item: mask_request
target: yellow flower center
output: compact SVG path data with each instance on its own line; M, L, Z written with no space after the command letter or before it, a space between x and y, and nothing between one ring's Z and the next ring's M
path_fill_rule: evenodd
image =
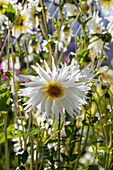
M3 1L1 1L0 4L0 13L4 13L7 6L7 5L8 4Z
M97 26L97 30L100 30L102 28L99 26Z
M43 91L46 91L47 95L52 98L57 98L63 96L63 87L62 87L58 84L55 82L51 82L46 85L46 89Z
M79 10L76 8L75 7L74 12L77 12Z
M17 27L24 27L25 16L18 14L17 13L17 17L16 15L14 26Z

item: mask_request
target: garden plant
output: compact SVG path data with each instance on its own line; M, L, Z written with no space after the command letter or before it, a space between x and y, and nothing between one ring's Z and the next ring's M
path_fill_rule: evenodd
M106 53L113 50L110 46L113 40L113 19L112 10L113 1L103 0L28 0L16 1L18 0L0 0L0 170L78 170L113 170L113 61L112 56L108 57Z

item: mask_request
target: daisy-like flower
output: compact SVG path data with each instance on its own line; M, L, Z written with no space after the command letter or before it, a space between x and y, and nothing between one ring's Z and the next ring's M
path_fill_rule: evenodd
M25 89L20 89L19 94L20 96L24 96L29 98L29 100L24 104L27 105L24 110L30 111L36 107L38 108L38 112L37 110L36 115L37 117L41 112L43 118L47 117L48 120L51 111L52 115L52 116L56 116L57 122L59 117L59 113L60 113L62 117L62 121L65 122L64 114L65 110L67 111L70 116L76 115L76 113L79 113L79 109L81 109L80 105L86 103L85 98L85 93L91 88L85 84L89 81L95 76L91 73L93 68L92 66L91 69L88 67L81 72L78 67L77 63L74 58L69 66L66 65L66 63L64 64L61 63L61 67L60 68L55 66L53 56L52 59L52 71L49 67L45 60L44 62L46 70L44 70L37 62L37 66L32 66L32 68L36 71L38 75L36 76L27 75L29 76L23 76L31 80L33 82L23 83L21 84L27 86Z
M102 33L103 29L104 29L103 24L101 21L102 19L103 18L99 17L98 12L99 11L95 12L94 13L91 20L88 22L89 28L91 34L96 33Z
M75 4L67 3L66 4L66 8L68 17L69 16L73 16L77 15L78 11L78 9L76 5Z
M30 22L28 22L28 15L29 15L27 6L25 4L23 10L21 4L22 3L19 3L16 10L17 10L17 13L15 17L15 21L12 29L12 35L16 38L18 38L22 33L26 34L24 33L32 33L32 32L31 29L32 31L32 26Z
M104 30L103 23L101 22L102 18L98 16L98 12L96 12L92 17L92 19L88 22L90 34L94 34L98 33L101 34L105 32L103 32ZM90 49L92 49L93 55L94 57L101 53L103 47L103 43L102 39L99 39L98 36L93 36L90 41L91 42L88 47Z
M41 12L42 8L43 7L38 7L39 3L39 0L28 0L28 9L29 17L28 18L29 22L31 22L33 28L37 27L35 28L37 28L39 24L38 18L37 15L38 12Z

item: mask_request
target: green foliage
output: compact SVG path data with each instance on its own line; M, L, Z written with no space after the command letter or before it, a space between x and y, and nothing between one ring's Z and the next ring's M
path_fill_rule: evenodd
M98 166L96 165L90 165L87 170L99 170Z
M89 51L91 50L87 49L85 49L81 51L78 53L78 60L81 64L83 61L90 62L91 60L89 57Z
M13 22L15 18L16 11L13 7L11 3L8 3L8 6L5 12L5 14L11 22Z
M77 169L99 170L99 167L106 168L105 170L113 170L112 164L113 160L112 156L113 122L113 76L108 74L109 70L112 70L112 67L108 66L108 72L98 70L99 74L94 78L97 80L91 80L90 85L85 81L80 80L80 83L85 83L90 86L90 90L83 96L83 100L87 101L84 105L80 105L81 109L79 114L73 118L65 111L64 115L65 119L65 123L60 122L60 130L58 130L58 123L51 113L49 119L44 121L39 119L41 115L34 117L38 110L37 106L33 111L24 110L25 106L23 104L29 100L30 106L31 104L29 98L25 98L25 96L20 97L15 88L16 94L10 93L12 79L12 75L15 74L15 85L16 83L16 75L20 82L28 82L28 79L20 76L22 74L37 76L37 79L44 76L40 74L39 78L35 71L31 66L37 63L43 68L47 70L41 60L45 60L51 68L52 67L51 56L52 54L59 69L61 68L60 61L63 61L65 67L64 60L66 56L65 50L71 41L71 39L76 51L68 53L69 59L68 64L71 72L70 64L73 58L77 60L77 63L80 70L87 64L91 63L95 65L94 72L97 64L94 62L98 59L100 63L107 58L103 53L103 48L96 55L95 52L94 47L89 47L91 39L96 37L92 44L101 39L103 44L110 43L112 39L112 37L108 30L105 32L90 34L87 28L88 25L93 16L88 18L87 12L91 4L87 3L87 0L79 1L75 0L57 1L55 0L56 8L52 17L51 14L51 9L54 3L50 3L49 9L45 3L37 3L31 14L26 13L29 19L30 17L29 23L26 24L26 17L21 17L21 12L27 4L27 9L29 8L29 3L21 5L22 9L17 10L11 3L0 5L1 14L7 16L9 21L10 35L6 25L3 22L3 31L1 22L0 39L0 54L1 58L0 62L1 66L0 83L0 165L1 169L14 169L25 170L33 169L42 170L46 169L55 170L70 170ZM64 12L65 3L75 4L78 10L77 14L73 7L68 17L67 12ZM6 144L8 148L10 161L10 168L8 168L7 162L5 163L7 156L3 150L7 150ZM43 49L42 44L43 40L47 41L48 53ZM70 106L76 104L78 109L79 109L77 98L75 104L74 101L70 101ZM76 69L74 72L76 79L76 83L79 81L80 77L76 77ZM51 33L49 29L49 22L52 24ZM82 89L76 92L82 96ZM32 33L26 30L32 25L36 25L29 29ZM7 80L3 80L3 72L7 78ZM18 28L16 31L14 27L17 23ZM14 68L10 67L13 60ZM19 26L24 24L24 30ZM16 37L11 33L16 32L17 33ZM88 73L84 79L90 77ZM35 22L31 24L32 20L32 16ZM36 97L33 102L38 102ZM60 137L58 140L58 134L60 131ZM28 86L29 94L31 89ZM74 28L77 27L76 34ZM37 83L36 85L36 95L37 93ZM71 93L65 97L70 97ZM44 97L42 101L46 103ZM17 55L19 62L16 61ZM26 64L25 57L28 59ZM11 69L4 70L6 67ZM70 76L70 71L68 76L67 80ZM64 100L61 97L59 101ZM9 118L7 120L3 119L7 117ZM28 162L28 156L31 156ZM90 147L93 150L90 152ZM35 24L37 20L39 23ZM78 21L80 26L78 28ZM12 43L12 36L14 40ZM72 84L70 83L69 89ZM45 107L49 110L48 106ZM33 6L35 3L33 0ZM29 24L27 28L25 26ZM76 110L72 110L76 113ZM97 68L99 69L101 65ZM50 69L48 73L49 76ZM64 74L63 72L59 74ZM87 158L87 153L89 157ZM58 144L59 141L60 147Z
M9 87L7 88L1 89L0 92L0 111L4 111L4 112L9 110L10 104L10 88Z
M5 70L4 73L9 80L13 77L12 76L13 71L7 70Z

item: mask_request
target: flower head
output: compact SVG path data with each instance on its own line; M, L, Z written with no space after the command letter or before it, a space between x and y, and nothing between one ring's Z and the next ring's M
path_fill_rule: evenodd
M31 24L28 20L29 13L28 12L27 5L24 5L24 7L22 10L22 6L20 2L17 7L17 9L15 5L16 10L16 14L14 24L12 30L12 35L16 38L18 38L22 33L26 34L24 33L32 33L32 28Z
M24 110L28 109L28 112L36 107L38 108L36 115L37 117L41 112L43 117L45 117L49 118L50 113L50 111L54 117L55 114L57 121L60 113L62 117L62 121L64 122L65 121L64 116L65 109L67 111L70 116L76 115L76 113L79 113L80 105L86 103L85 98L85 93L90 89L86 84L86 82L90 81L94 76L91 72L92 72L93 67L89 68L88 67L81 72L79 68L78 67L77 62L73 59L70 65L68 67L65 62L65 64L61 63L61 67L60 68L55 66L53 56L52 58L52 71L49 67L45 60L44 62L46 70L44 70L37 62L37 66L32 66L32 68L36 71L38 75L37 76L33 76L27 75L29 76L23 76L28 78L33 82L23 83L22 84L22 85L26 85L28 87L24 89L20 89L20 95L22 96L29 97L29 99L25 104L27 105ZM89 80L88 78L89 75Z
M66 4L67 15L70 16L77 15L78 11L78 9L76 5L75 4L67 3Z

